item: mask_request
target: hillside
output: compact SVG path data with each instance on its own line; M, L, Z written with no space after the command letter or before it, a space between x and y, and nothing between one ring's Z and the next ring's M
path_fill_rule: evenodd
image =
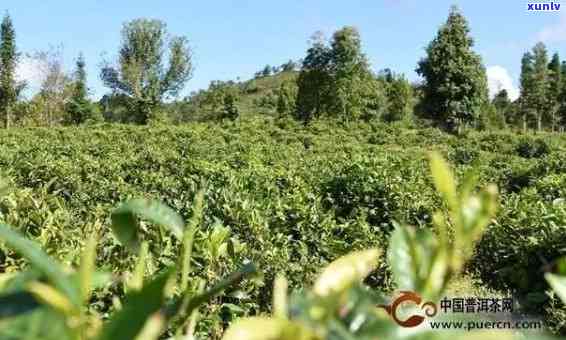
M237 104L242 112L256 112L259 110L265 112L273 113L274 112L271 108L258 106L258 102L265 98L270 98L274 99L282 84L289 82L295 82L299 72L293 71L289 71L287 72L280 72L274 75L257 78L242 82L239 86L242 90L239 103Z

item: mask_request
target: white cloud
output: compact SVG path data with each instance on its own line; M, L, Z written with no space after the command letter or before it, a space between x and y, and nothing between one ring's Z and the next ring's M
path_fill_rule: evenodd
M37 59L27 56L25 56L20 59L16 68L16 79L19 81L25 81L27 84L26 93L34 93L38 91L41 85L42 79L42 71L45 67L42 62Z
M519 96L519 89L514 86L512 78L509 73L504 67L496 65L497 66L491 66L487 68L487 73L489 92L490 98L492 98L499 92L504 89L507 90L510 100L516 100Z
M545 27L536 34L536 40L548 43L552 42L556 43L561 42L566 42L566 15L562 15L557 23Z

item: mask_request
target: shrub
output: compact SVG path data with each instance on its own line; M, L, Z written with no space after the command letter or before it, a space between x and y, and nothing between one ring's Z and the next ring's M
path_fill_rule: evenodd
M516 153L520 156L524 158L540 158L550 153L550 148L548 144L542 139L538 139L524 138L517 144L516 149Z

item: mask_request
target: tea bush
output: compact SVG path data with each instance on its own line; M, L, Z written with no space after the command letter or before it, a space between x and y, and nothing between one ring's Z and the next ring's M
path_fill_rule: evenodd
M218 339L229 321L236 317L267 312L271 309L271 285L277 274L284 273L293 289L313 283L320 267L351 251L376 247L387 249L395 220L426 228L431 227L433 212L443 205L428 174L427 152L437 150L456 165L455 172L459 175L476 168L480 184L497 183L501 192L501 210L486 231L466 268L488 285L515 293L524 303L525 309L539 313L550 312L555 326L563 322L564 306L547 298L543 275L566 251L565 231L566 219L562 202L566 169L566 138L558 135L517 135L507 132L472 132L463 137L448 135L435 128L417 129L379 123L316 121L306 127L292 120L263 118L243 118L238 122L198 123L180 127L107 125L78 128L16 129L0 132L0 177L8 178L13 189L0 199L0 220L38 243L51 256L67 265L77 265L86 235L98 232L97 265L117 276L134 271L135 259L110 232L110 213L118 204L135 198L158 199L179 213L184 220L191 219L194 197L202 187L204 195L203 217L195 237L192 277L214 282L252 261L263 271L263 278L248 281L211 301L196 331ZM146 275L152 275L178 261L180 242L167 231L142 222L140 231L149 245ZM95 291L92 306L102 313L110 314L117 308L108 296L125 293L121 284L114 284ZM379 270L371 273L366 281L372 287L391 291L395 286L386 263L381 263ZM25 260L2 246L0 269L7 274L26 268Z

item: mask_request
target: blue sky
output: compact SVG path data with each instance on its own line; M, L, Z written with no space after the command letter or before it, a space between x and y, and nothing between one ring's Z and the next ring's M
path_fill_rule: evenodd
M289 59L303 58L309 36L318 29L330 36L333 31L345 25L355 25L361 32L365 51L375 71L387 67L406 74L412 80L418 79L414 71L417 61L424 55L424 48L434 36L440 24L445 21L450 5L457 4L468 18L476 44L476 49L482 56L493 84L501 83L505 87L517 86L521 55L539 40L545 41L551 52L558 51L566 60L566 6L560 13L526 13L526 1L502 0L425 1L421 0L297 0L273 1L246 0L234 1L220 0L212 1L170 0L155 1L137 0L83 0L79 1L63 0L1 0L0 10L8 10L16 26L19 51L24 52L47 49L51 45L62 45L65 64L70 71L75 58L81 51L85 54L88 65L89 83L94 96L98 97L106 92L98 77L99 66L105 54L107 59L115 57L119 47L121 26L123 22L139 17L159 18L167 22L170 33L188 36L194 49L196 70L184 93L206 87L211 80L248 79L265 64L278 65ZM20 68L22 76L35 81L34 64L24 61Z

